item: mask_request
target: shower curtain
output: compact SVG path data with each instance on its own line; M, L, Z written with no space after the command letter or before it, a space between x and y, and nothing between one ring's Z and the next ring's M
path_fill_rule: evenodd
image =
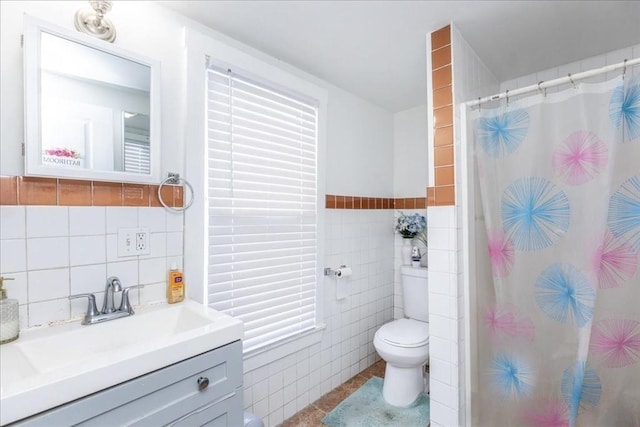
M493 278L477 285L478 379L477 423L484 426L640 426L640 81L622 77L600 84L583 84L549 95L540 93L502 107L468 112L467 128L472 131L488 241L487 250Z

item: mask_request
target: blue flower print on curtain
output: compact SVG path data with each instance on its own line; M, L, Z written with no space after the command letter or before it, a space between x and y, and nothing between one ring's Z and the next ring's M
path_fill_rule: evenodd
M597 406L600 400L602 391L602 386L599 377L594 369L587 369L585 361L578 361L575 365L568 368L563 372L561 386L562 395L570 409L570 414L571 420L576 420L579 409L585 410Z
M486 154L491 157L496 158L507 156L516 150L524 140L527 134L529 126L529 115L523 108L518 110L510 111L491 117L480 118L478 122L478 128L477 128L479 143Z
M511 183L503 193L501 211L503 226L506 234L518 250L524 251L541 250L551 245L566 232L569 226L570 216L569 202L566 194L549 181L539 177L527 177L517 179Z
M595 298L596 294L595 290L588 281L587 277L577 268L568 264L555 263L543 270L535 282L535 300L542 311L551 318L562 323L569 321L579 327L586 325L592 319Z
M634 79L626 85L617 86L612 93L609 104L609 115L616 129L622 133L622 140L623 142L640 138L640 83L639 79Z
M623 235L625 241L629 243L637 253L640 249L640 176L633 176L624 182L611 197L609 205L607 222L612 234L617 238ZM638 159L639 165L640 168L640 159Z
M500 353L494 357L490 365L489 373L495 391L502 396L514 400L524 398L529 396L533 390L535 377L535 373L532 367L526 362L510 354L504 353Z

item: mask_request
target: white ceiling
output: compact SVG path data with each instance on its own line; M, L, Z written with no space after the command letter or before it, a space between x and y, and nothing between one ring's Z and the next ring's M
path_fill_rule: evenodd
M457 27L471 46L498 78L502 81L640 43L640 1L190 1L163 1L159 3L227 35L321 78L393 112L424 104L426 100L425 35L451 22Z

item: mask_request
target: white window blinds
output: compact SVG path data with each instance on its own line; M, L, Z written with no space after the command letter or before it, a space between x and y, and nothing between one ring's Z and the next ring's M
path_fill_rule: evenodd
M317 193L317 107L273 88L225 70L211 67L207 71L209 231L208 290L210 306L242 320L245 327L244 348L245 352L288 338L315 327L316 313Z
M129 172L145 174L150 174L150 145L149 136L129 132L125 132L124 145L124 171Z

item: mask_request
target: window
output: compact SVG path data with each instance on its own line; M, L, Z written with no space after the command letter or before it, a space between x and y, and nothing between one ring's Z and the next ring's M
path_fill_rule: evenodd
M125 132L124 143L124 171L143 174L150 174L150 145L149 136L131 132Z
M210 306L242 320L245 326L245 353L313 329L316 325L317 217L317 103L226 69L209 66L207 73L207 110L209 231L208 290Z

